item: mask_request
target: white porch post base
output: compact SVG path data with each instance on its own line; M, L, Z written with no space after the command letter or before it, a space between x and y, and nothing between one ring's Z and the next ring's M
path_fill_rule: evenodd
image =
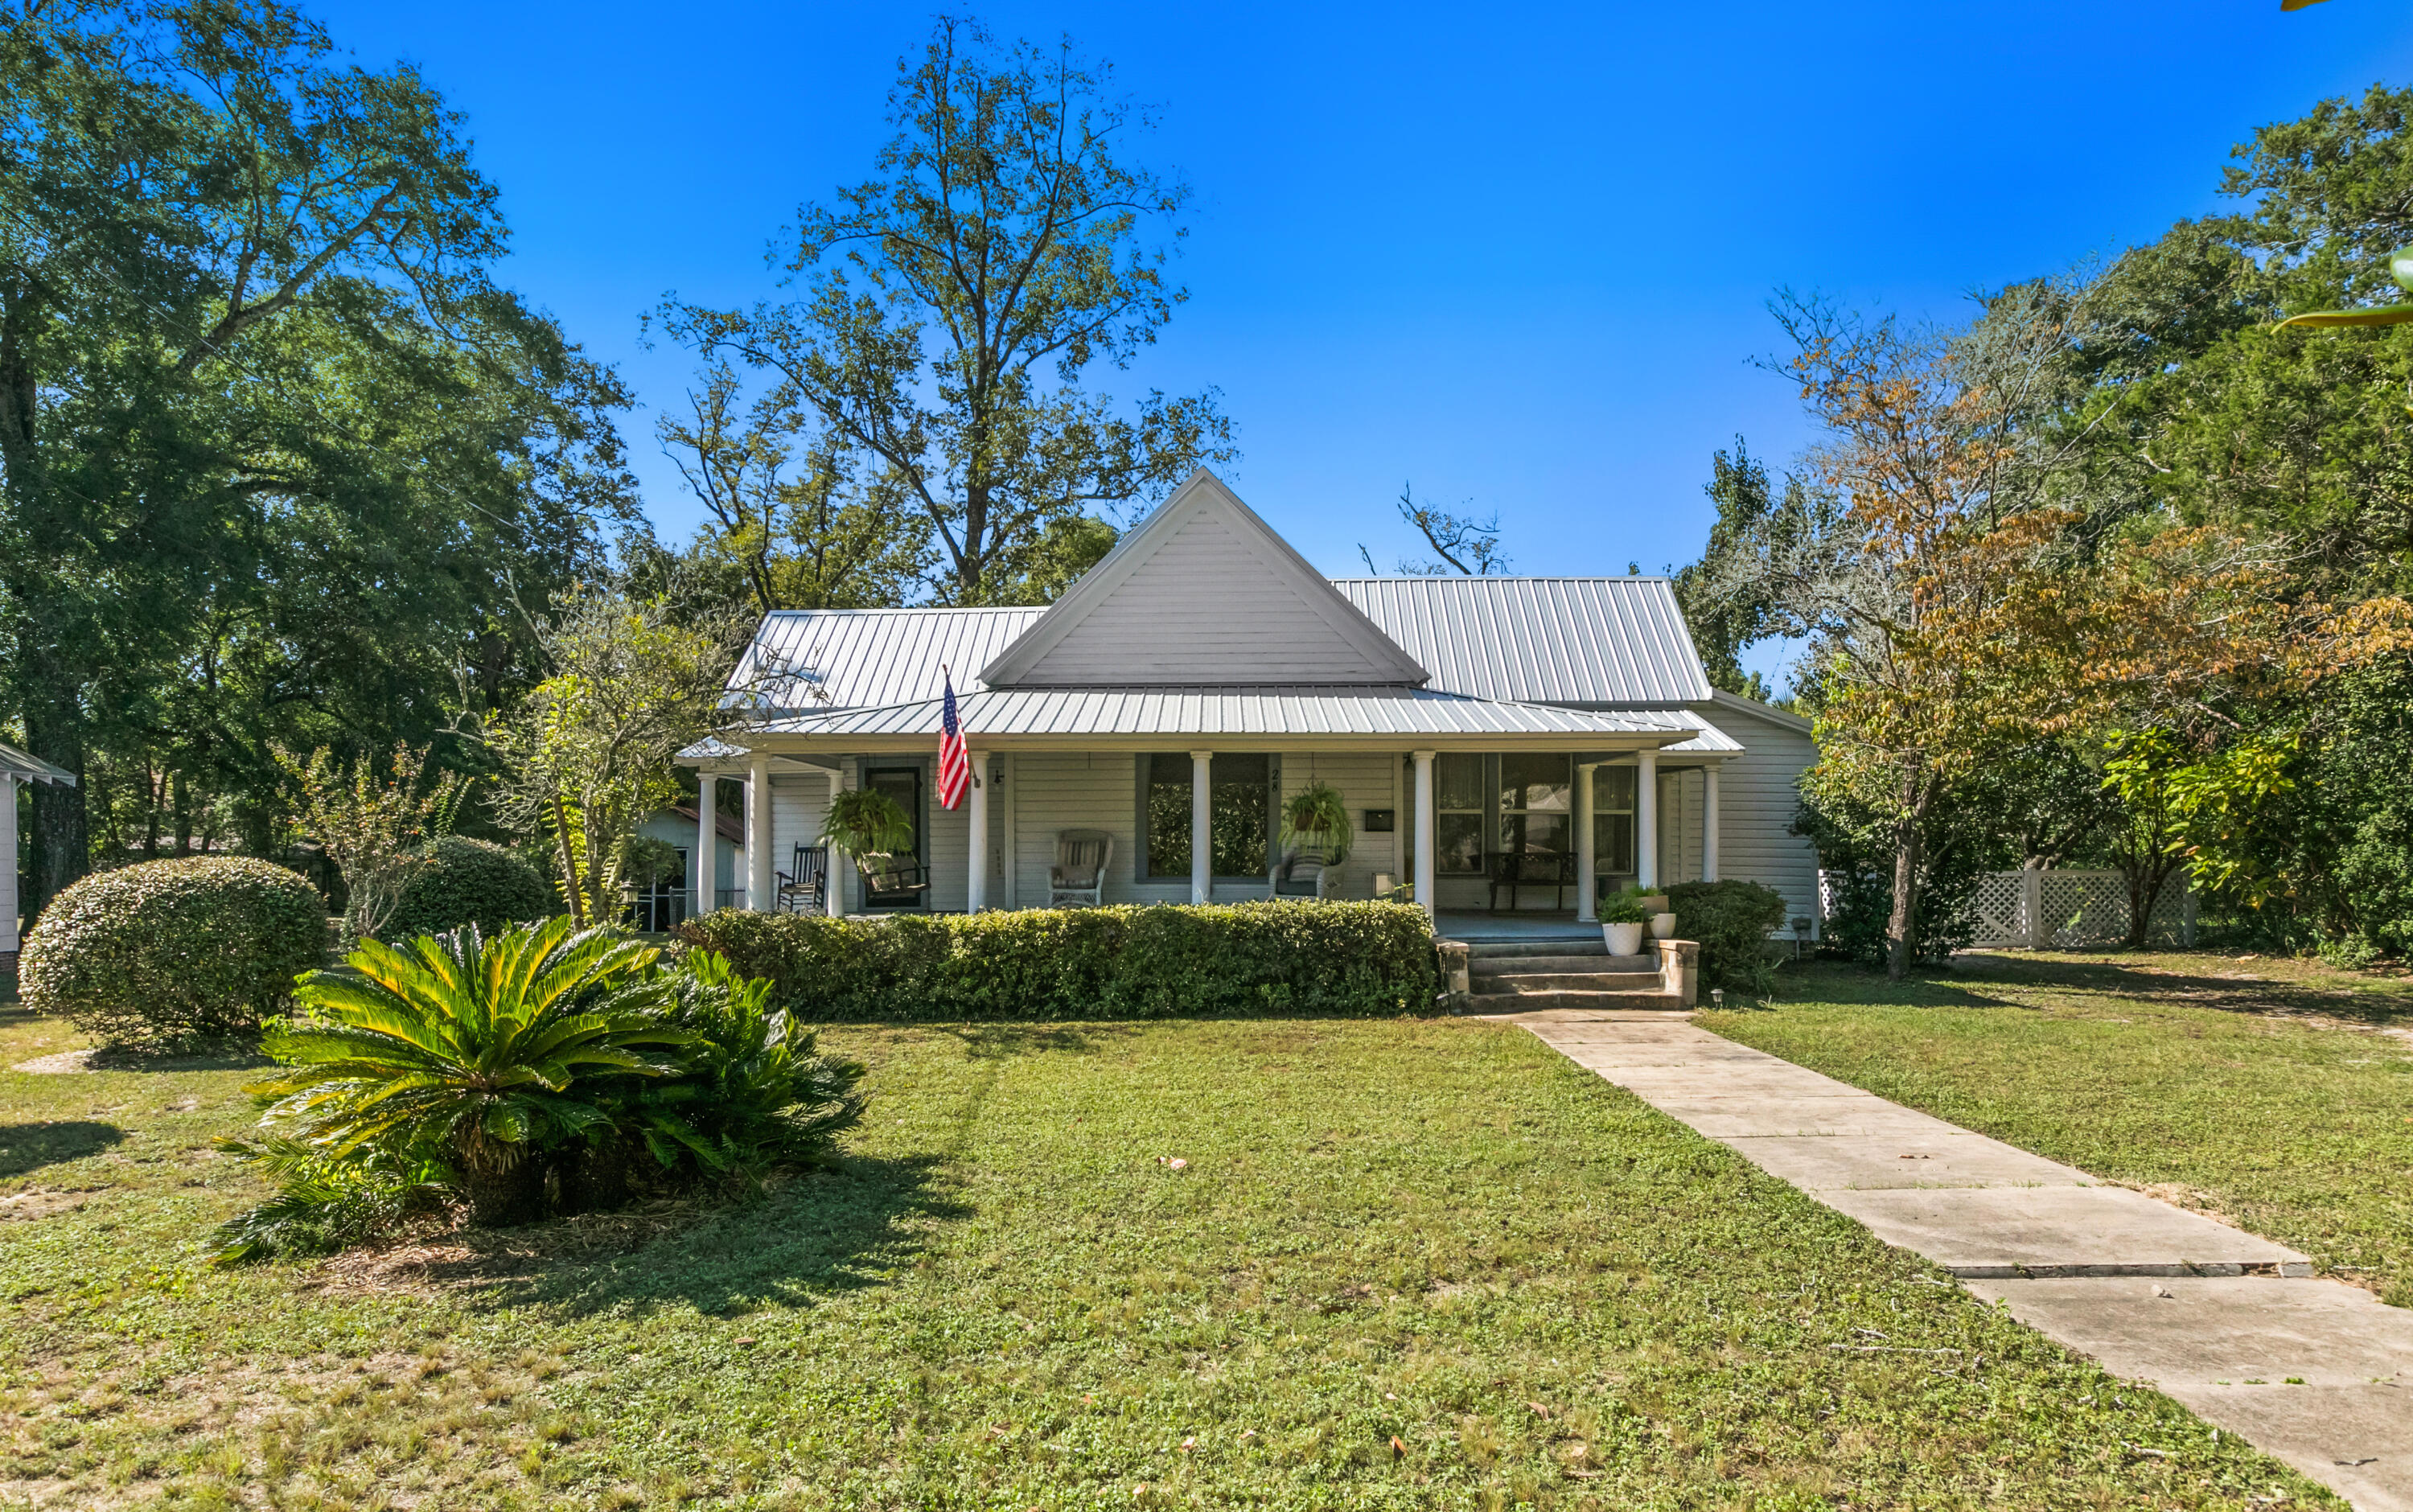
M699 771L698 832L695 848L695 879L691 895L690 914L699 917L713 911L717 900L718 852L717 801L718 776L708 771Z
M1414 767L1415 843L1414 897L1431 921L1437 922L1437 824L1434 805L1434 751L1421 750L1411 753Z
M1192 903L1204 904L1210 902L1212 894L1211 773L1211 751L1192 751Z
M1596 768L1592 763L1577 763L1575 770L1574 817L1577 872L1577 922L1597 922L1597 875L1594 813L1594 782Z
M776 905L774 887L772 806L769 758L759 752L751 755L748 771L746 811L748 831L748 906L754 912L774 912Z
M1636 860L1637 883L1647 893L1658 886L1658 810L1657 751L1647 749L1637 753L1637 768Z
M1720 765L1712 763L1706 767L1703 815L1702 880L1705 883L1718 882L1720 814Z
M967 911L974 914L985 910L988 875L987 756L984 751L970 751L970 783L966 801L967 820L969 826Z

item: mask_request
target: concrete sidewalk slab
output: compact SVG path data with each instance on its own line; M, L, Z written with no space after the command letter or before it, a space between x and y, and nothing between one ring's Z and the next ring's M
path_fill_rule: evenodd
M1819 1200L1859 1221L1888 1243L1917 1252L1962 1278L2232 1275L2258 1267L2277 1275L2310 1276L2310 1262L2296 1251L2113 1185L1996 1186L1889 1191L1826 1188L1813 1193Z
M2310 1261L2291 1250L1900 1105L1687 1025L1591 1022L1527 1023L1528 1030L1575 1060L1866 1225L1879 1237L1955 1270L1976 1296L2006 1303L2023 1323L2101 1361L2114 1374L2143 1381L2352 1500L2364 1512L2413 1512L2413 1315L2340 1283L2310 1279Z
M2056 1337L2077 1342L2116 1374L2165 1383L2240 1386L2258 1380L2276 1385L2294 1377L2315 1386L2359 1386L2379 1382L2413 1382L2413 1312L2389 1306L2360 1288L2323 1280L2301 1282L2258 1277L2188 1278L2110 1286L2081 1279L1980 1280L1965 1283L1973 1295L2006 1305L2021 1321ZM2413 1418L2413 1385L2394 1388L2401 1410Z
M2413 1391L2392 1385L2326 1386L2274 1385L2187 1386L2155 1382L2152 1384L2207 1421L2235 1433L2300 1472L2346 1496L2360 1512L2413 1512Z
M1746 1153L1764 1169L1808 1191L2006 1186L2090 1186L2098 1184L2085 1173L1977 1134L1957 1131L1942 1136L1861 1137L1812 1136L1751 1138Z

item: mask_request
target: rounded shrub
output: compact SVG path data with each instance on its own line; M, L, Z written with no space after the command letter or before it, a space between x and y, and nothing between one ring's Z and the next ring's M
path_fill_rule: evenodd
M487 841L448 836L434 842L426 860L407 881L391 921L380 933L394 940L445 932L474 922L484 934L493 935L511 924L540 920L555 912L553 889L541 874L510 850Z
M326 903L306 880L286 867L251 858L193 857L143 863L85 877L53 899L24 943L20 964L20 991L26 1007L56 1015L111 1045L162 1045L248 1032L289 1004L298 974L322 964L330 942Z

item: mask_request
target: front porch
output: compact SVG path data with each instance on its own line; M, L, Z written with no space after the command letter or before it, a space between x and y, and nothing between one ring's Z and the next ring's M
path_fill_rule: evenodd
M711 813L718 783L735 780L745 793L746 870L739 905L767 912L780 906L778 873L794 871L797 849L818 845L833 793L875 785L908 811L929 885L909 899L870 897L853 867L835 867L827 905L836 913L1047 908L1060 837L1084 830L1111 838L1102 900L1108 903L1236 902L1271 896L1270 871L1282 858L1278 818L1284 801L1319 783L1339 791L1356 834L1347 857L1326 873L1326 897L1346 900L1401 895L1425 902L1440 931L1454 939L1577 937L1587 933L1600 889L1716 878L1719 755L1656 749L1370 749L1342 746L1284 749L1074 749L973 745L974 784L954 811L936 803L934 752L919 749L818 751L764 732L750 749L718 741L693 753L703 791L698 812ZM699 825L689 871L707 876L720 839ZM1499 881L1503 857L1518 857L1523 885Z

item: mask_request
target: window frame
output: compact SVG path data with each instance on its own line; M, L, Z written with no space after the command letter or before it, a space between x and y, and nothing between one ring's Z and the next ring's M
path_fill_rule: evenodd
M1142 886L1169 886L1186 884L1193 874L1186 867L1177 873L1156 873L1156 847L1150 843L1151 804L1154 762L1160 757L1177 757L1186 774L1192 761L1186 750L1140 752L1134 761L1135 806L1134 884ZM1263 839L1268 869L1244 873L1210 872L1210 883L1239 883L1265 880L1277 855L1282 786L1281 758L1278 752L1216 751L1214 757L1261 757L1266 763L1266 827ZM1210 760L1209 780L1210 793L1215 782ZM1187 792L1190 780L1186 776L1181 787ZM1185 829L1189 810L1184 802Z

